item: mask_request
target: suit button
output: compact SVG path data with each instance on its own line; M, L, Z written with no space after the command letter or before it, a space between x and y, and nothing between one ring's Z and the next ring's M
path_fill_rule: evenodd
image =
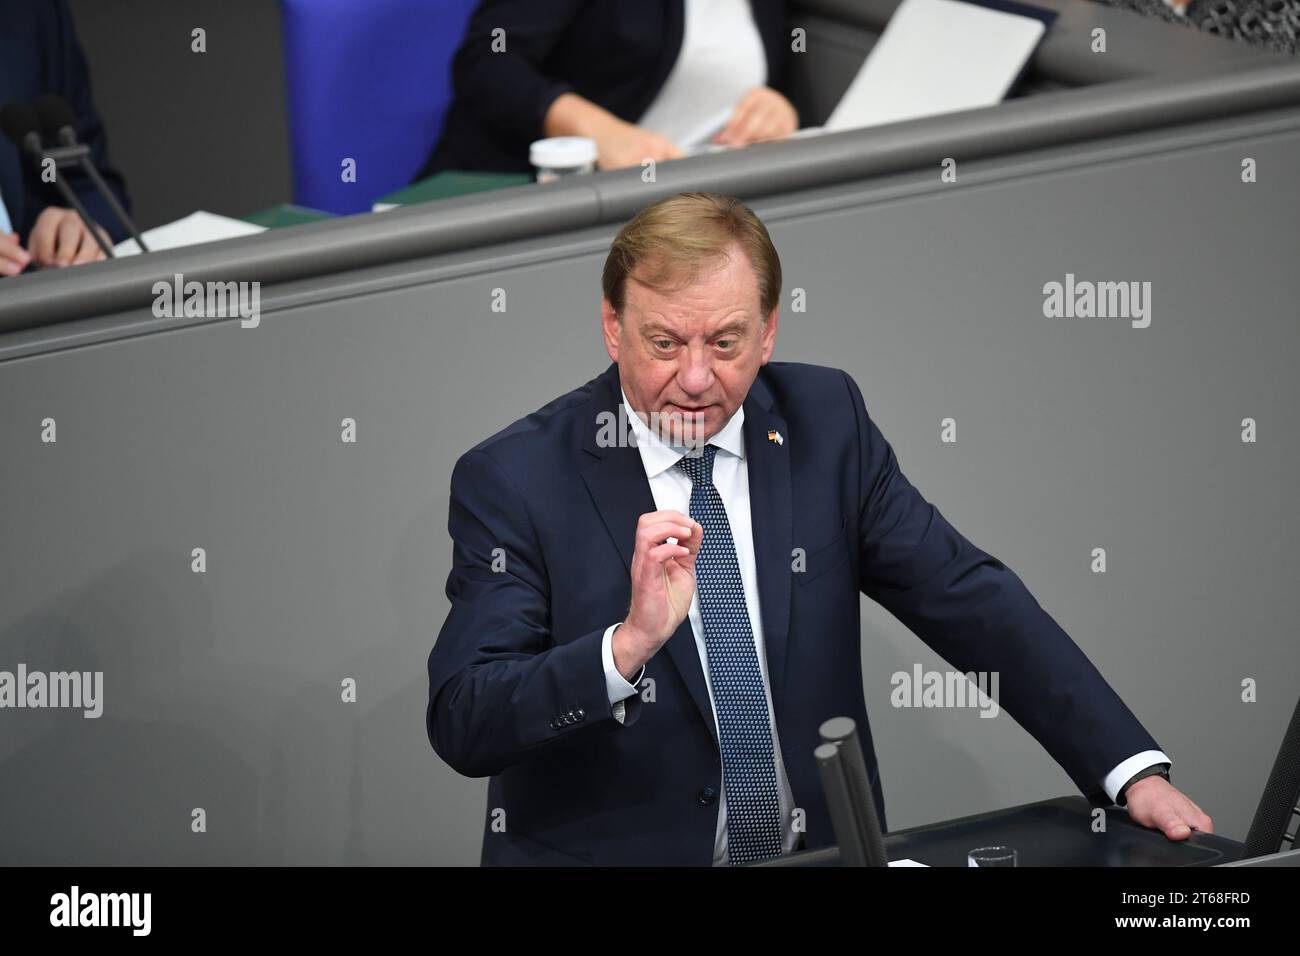
M550 722L551 729L559 729L561 725L558 719L553 717Z
M582 721L585 717L585 711L580 708L576 712L576 716L577 720Z
M717 790L711 786L707 786L697 793L697 799L700 804L704 806L712 805L716 801L717 795Z

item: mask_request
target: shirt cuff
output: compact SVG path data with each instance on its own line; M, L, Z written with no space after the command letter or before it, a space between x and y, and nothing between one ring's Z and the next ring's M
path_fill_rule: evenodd
M1123 761L1106 776L1103 786L1112 803L1116 802L1121 789L1133 775L1156 764L1171 764L1171 760L1162 751L1148 750L1137 754Z
M645 669L643 665L634 682L627 681L616 668L613 658L612 647L612 635L622 621L606 629L602 642L602 659L608 697L615 718L622 724L625 710L623 700L639 693L634 683L639 683Z

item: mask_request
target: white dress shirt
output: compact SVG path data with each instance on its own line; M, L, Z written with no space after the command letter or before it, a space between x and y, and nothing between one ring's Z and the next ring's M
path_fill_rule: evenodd
M683 149L706 144L727 124L741 96L752 87L765 85L767 77L766 52L752 16L749 0L686 0L683 43L665 83L636 124L665 136Z
M779 803L783 821L783 852L791 852L798 836L793 830L793 798L782 758L771 695L763 635L749 502L749 491L743 432L744 410L742 406L709 442L718 447L713 469L713 483L724 505L730 525L766 696L778 781ZM676 510L688 516L692 479L674 466L688 451L668 444L650 429L631 408L623 392L623 406L633 431L657 510ZM602 644L602 658L609 700L615 717L621 724L625 713L624 700L638 693L641 674L629 683L614 666L611 637L621 621L606 629ZM1162 751L1143 751L1121 762L1106 777L1102 785L1113 803L1121 787L1137 772L1157 763L1172 763ZM707 687L717 733L718 727L698 593L692 596L689 618ZM725 780L720 797L713 865L727 864Z

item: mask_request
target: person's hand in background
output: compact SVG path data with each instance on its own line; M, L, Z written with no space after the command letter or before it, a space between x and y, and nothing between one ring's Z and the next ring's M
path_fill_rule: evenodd
M1187 839L1193 830L1209 833L1213 832L1212 819L1192 801L1161 776L1152 776L1139 780L1130 786L1124 797L1130 817L1141 825L1162 830L1168 839L1177 841Z
M684 154L671 140L660 134L623 121L618 120L596 138L598 153L597 166L603 170L614 169L641 165L647 158L657 162L681 158Z
M597 143L597 167L607 170L639 165L646 159L661 161L681 158L684 154L672 141L662 135L625 121L599 106L574 93L564 93L555 99L548 110L544 122L545 136L585 136Z
M31 260L30 254L23 248L20 238L17 233L5 234L0 232L0 275L7 276L19 275Z
M105 254L75 211L71 209L51 206L44 209L39 215L29 235L27 248L35 262L43 267L76 265L106 259ZM108 235L101 227L99 231L106 243L110 242Z
M799 122L797 112L792 104L780 93L768 86L750 88L739 101L726 127L713 138L713 142L720 145L741 146L761 141L781 138L797 131Z

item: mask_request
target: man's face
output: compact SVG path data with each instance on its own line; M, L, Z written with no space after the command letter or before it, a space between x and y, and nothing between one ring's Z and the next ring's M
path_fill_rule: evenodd
M609 357L618 364L621 383L632 408L666 440L679 445L701 445L717 434L742 404L761 366L770 360L776 339L779 305L762 321L756 275L742 248L733 245L724 260L711 264L690 286L662 294L628 277L622 321L608 300L602 298L602 325Z

